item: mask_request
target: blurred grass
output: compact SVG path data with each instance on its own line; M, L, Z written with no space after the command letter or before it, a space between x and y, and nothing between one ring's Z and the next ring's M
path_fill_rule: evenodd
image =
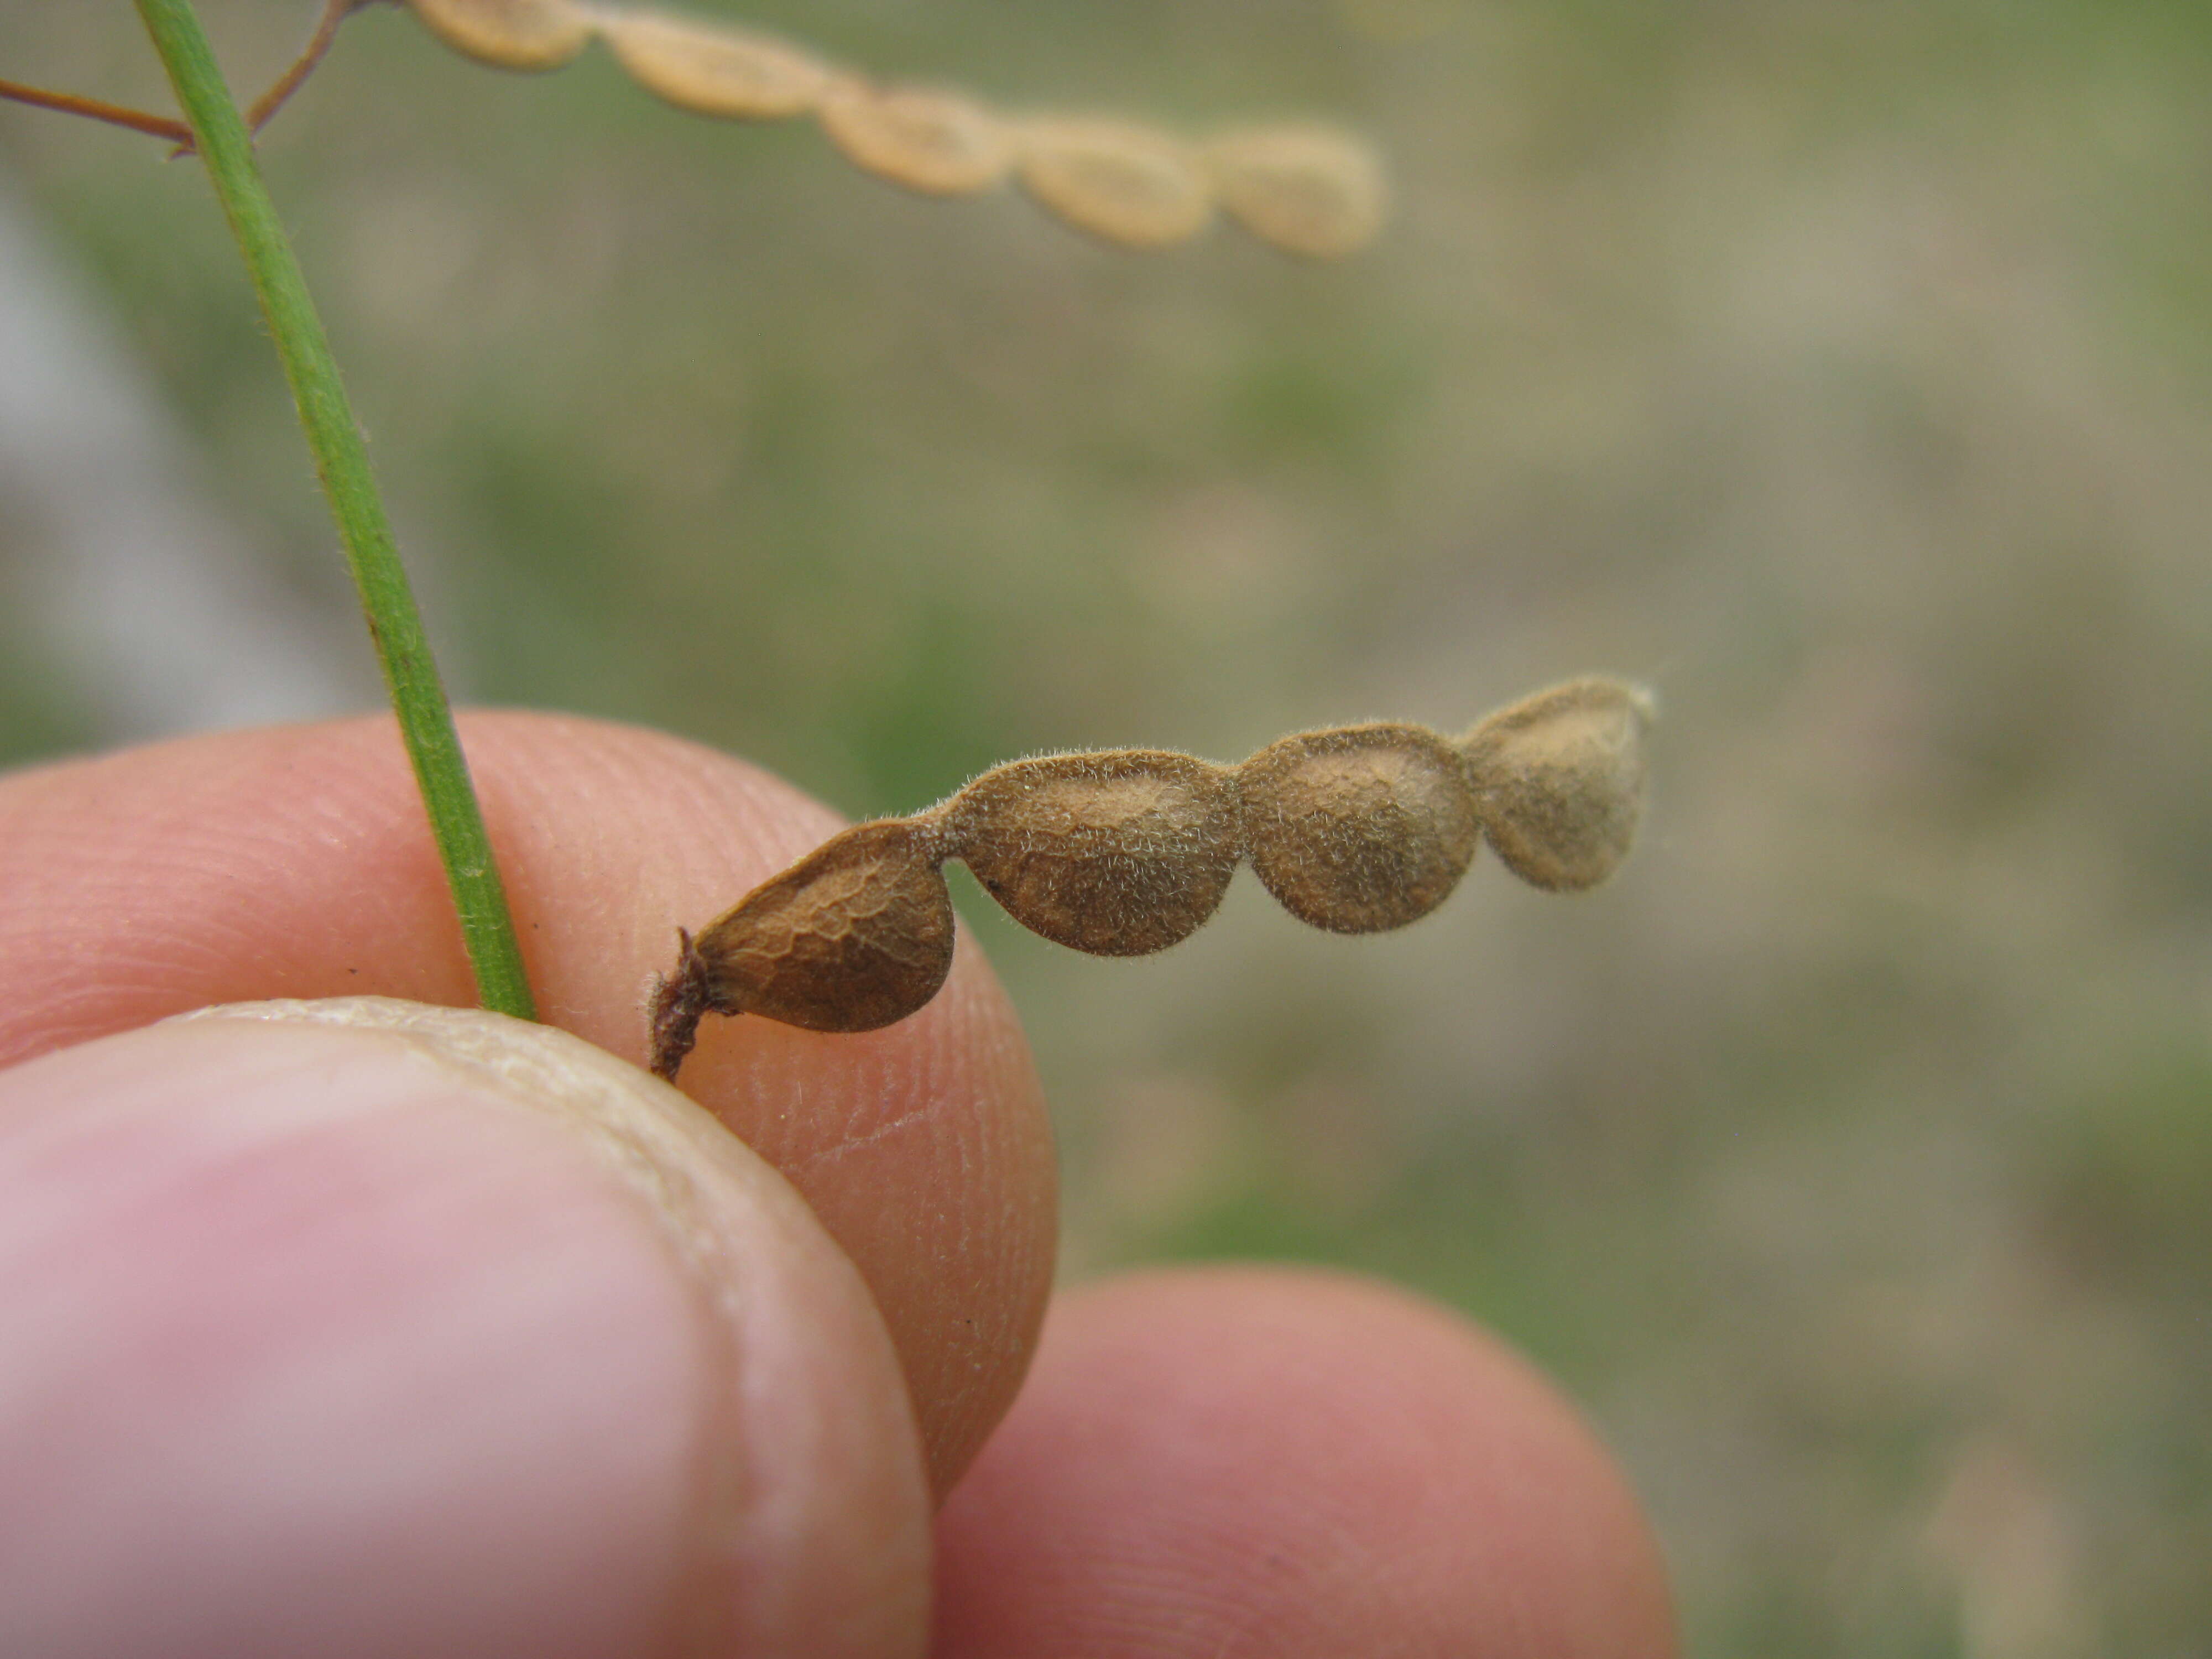
M927 204L852 174L807 131L730 129L666 112L597 58L536 81L454 60L397 11L366 11L265 148L461 685L476 696L647 720L760 757L854 815L917 807L994 760L1035 748L1147 742L1233 757L1296 726L1376 714L1462 726L1487 705L1585 668L1650 677L1666 701L1650 839L1615 887L1563 902L1478 869L1446 911L1401 937L1348 942L1302 931L1242 884L1217 924L1160 960L1101 963L1048 948L963 898L1032 1026L1065 1139L1072 1268L1214 1253L1336 1261L1403 1278L1490 1319L1562 1376L1633 1468L1668 1542L1699 1654L2198 1656L2212 1615L2212 12L2197 4L1718 4L1136 0L1053 7L787 1L744 13L882 71L957 82L1012 105L1100 105L1194 123L1316 110L1370 128L1394 153L1404 208L1382 246L1342 267L1290 264L1225 234L1164 257L1101 251L1011 200ZM5 111L0 149L146 362L232 505L307 566L329 539L251 307L200 185L124 137ZM9 74L152 100L158 81L121 15L47 6L0 14ZM0 756L23 759L111 734L47 693L15 638L0 666ZM273 72L308 21L303 3L208 3L239 85Z

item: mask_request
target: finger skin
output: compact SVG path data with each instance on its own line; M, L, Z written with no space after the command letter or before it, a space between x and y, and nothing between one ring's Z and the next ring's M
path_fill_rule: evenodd
M678 1095L571 1037L498 1017L382 1003L373 1028L327 1024L358 1008L317 1002L308 1024L237 1012L102 1038L0 1074L0 1646L13 1659L321 1659L514 1654L571 1659L670 1653L914 1659L927 1637L928 1494L915 1425L888 1336L858 1275L790 1187Z
M1013 1412L939 1516L936 1659L1665 1659L1675 1650L1668 1592L1651 1536L1615 1468L1572 1412L1525 1364L1450 1313L1392 1289L1340 1276L1261 1269L1208 1269L1132 1276L1056 1302L1030 1381Z
M475 998L441 872L391 721L381 718L191 738L0 778L0 1041L2 1065L216 1002L374 994L459 1006ZM938 1490L955 1479L1018 1388L1048 1291L1055 1227L1054 1158L1033 1070L1013 1016L978 952L963 939L949 984L921 1014L879 1033L824 1036L753 1019L709 1020L682 1085L792 1181L860 1269L883 1312L906 1371ZM655 975L673 964L678 927L699 927L838 827L826 811L741 763L651 732L559 716L490 712L463 717L462 729L544 1019L631 1061L645 1059L645 1004Z

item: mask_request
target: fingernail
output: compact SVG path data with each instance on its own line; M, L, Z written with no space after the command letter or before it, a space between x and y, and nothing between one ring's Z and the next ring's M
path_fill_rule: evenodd
M0 1077L0 1650L12 1654L805 1652L853 1656L914 1652L923 1618L927 1502L896 1362L859 1279L782 1180L672 1089L563 1033L478 1013L363 1000L223 1008L56 1054Z

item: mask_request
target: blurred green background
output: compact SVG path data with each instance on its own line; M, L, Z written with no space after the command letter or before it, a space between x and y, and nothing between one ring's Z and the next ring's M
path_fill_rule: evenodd
M264 145L458 684L467 696L647 721L757 757L854 816L918 808L995 760L1042 748L1144 743L1233 758L1300 725L1390 716L1459 728L1491 705L1584 670L1646 678L1663 699L1647 840L1613 887L1575 901L1536 895L1480 864L1448 908L1406 933L1352 941L1302 930L1243 879L1216 923L1164 958L1101 963L1045 946L961 894L1030 1023L1064 1141L1069 1272L1216 1254L1334 1261L1405 1279L1489 1320L1559 1376L1632 1468L1669 1548L1693 1652L1717 1656L2212 1655L2212 7L1978 0L936 0L695 1L888 75L958 83L1007 106L1104 107L1184 125L1318 112L1371 131L1393 157L1400 212L1371 253L1333 267L1289 262L1226 230L1166 255L1102 249L1010 197L932 203L857 175L807 126L744 129L678 115L628 85L602 53L537 80L467 64L394 8L366 10ZM283 389L203 180L143 138L0 108L0 221L19 259L0 296L20 347L11 471L0 443L0 760L22 762L178 726L368 705L375 690ZM128 6L0 6L0 74L168 106ZM235 85L259 85L305 33L311 0L204 0Z

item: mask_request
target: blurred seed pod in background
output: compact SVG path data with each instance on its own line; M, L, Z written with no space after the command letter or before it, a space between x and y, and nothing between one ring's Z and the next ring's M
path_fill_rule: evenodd
M1355 252L1370 243L1389 216L1389 192L1381 163L1371 146L1346 131L1319 125L1252 127L1220 134L1203 147L1222 208L1254 234L1281 249L1315 258L1334 258Z
M410 0L412 8L428 27L453 48L482 62L511 70L538 72L561 67L577 57L596 30L594 13L572 0Z
M774 119L799 116L814 109L836 76L830 67L801 49L770 36L716 27L658 13L603 12L599 28L623 68L641 86L678 107L696 113L733 118Z
M1137 248L1161 247L1189 239L1211 222L1215 204L1206 172L1188 144L1153 129L1115 120L1037 118L1021 122L1018 131L1018 178L1035 200L1072 224L1117 244Z
M818 114L823 129L844 155L861 169L924 193L944 195L974 193L995 187L1006 179L1013 157L1004 125L981 106L957 94L920 88L881 88L849 77L838 82L822 95Z
M571 61L596 33L633 81L675 107L710 117L767 121L814 112L833 145L861 170L922 193L948 197L988 191L1016 173L1036 202L1071 225L1122 247L1164 248L1195 237L1223 208L1254 235L1285 251L1321 259L1354 252L1375 236L1389 210L1382 166L1371 149L1350 134L1317 124L1232 129L1200 147L1144 123L1101 117L1005 118L957 91L883 85L772 35L668 13L566 0L405 0L429 29L451 46L479 61L514 70L547 70Z

